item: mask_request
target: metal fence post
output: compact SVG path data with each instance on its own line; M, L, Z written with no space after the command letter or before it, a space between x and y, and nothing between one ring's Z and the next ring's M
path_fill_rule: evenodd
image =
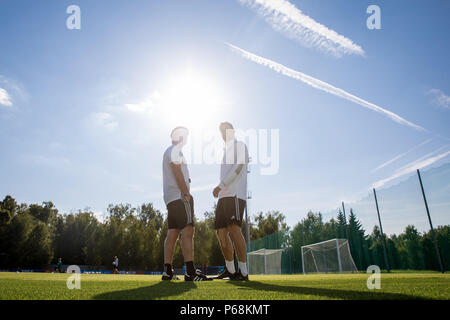
M379 209L376 192L375 188L373 188L374 195L375 199L376 206L378 217L380 227L382 242L384 253L385 262L386 262L387 271L390 272L390 268L388 259L387 254L386 246L382 226Z
M420 184L423 197L427 214L432 234L436 253L440 268L442 273L446 272L445 271L443 266L439 249L437 242L436 235L433 227L431 218L427 201L425 194L423 185L419 169L417 169L417 172Z

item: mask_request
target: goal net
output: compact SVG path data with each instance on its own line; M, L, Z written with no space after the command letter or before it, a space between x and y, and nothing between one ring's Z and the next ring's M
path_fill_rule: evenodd
M259 249L259 250L248 252L248 263L249 273L254 275L259 274L281 274L281 267L282 249Z
M304 246L301 247L303 273L327 273L357 272L357 268L351 255L348 240L344 239L334 239Z

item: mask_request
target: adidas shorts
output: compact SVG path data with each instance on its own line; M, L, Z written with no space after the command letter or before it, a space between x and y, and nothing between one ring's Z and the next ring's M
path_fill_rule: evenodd
M180 230L184 229L188 225L194 225L194 202L192 196L189 202L184 199L179 199L171 202L167 204L168 216L168 229L176 229Z
M217 205L215 213L215 229L220 229L225 228L231 224L242 225L242 219L246 204L246 201L235 197L225 197L219 199Z

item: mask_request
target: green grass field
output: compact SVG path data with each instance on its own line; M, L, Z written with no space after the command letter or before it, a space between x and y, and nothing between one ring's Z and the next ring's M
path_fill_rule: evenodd
M66 286L67 274L0 273L0 300L16 299L154 299L225 300L230 299L270 300L317 299L450 299L450 274L428 273L403 273L381 274L381 290L367 290L366 282L369 275L365 274L350 274L258 276L251 276L251 282L238 282L218 280L210 282L186 282L182 281L162 282L159 276L139 275L81 275L81 290L69 290Z

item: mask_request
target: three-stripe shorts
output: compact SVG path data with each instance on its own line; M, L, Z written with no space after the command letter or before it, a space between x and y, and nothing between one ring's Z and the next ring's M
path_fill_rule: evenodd
M246 204L246 201L235 197L224 197L219 199L216 207L215 216L215 229L220 229L225 228L231 224L242 225L242 219Z
M192 196L189 202L183 198L171 202L167 204L168 216L168 229L176 229L180 230L184 229L188 225L194 225L194 202Z

